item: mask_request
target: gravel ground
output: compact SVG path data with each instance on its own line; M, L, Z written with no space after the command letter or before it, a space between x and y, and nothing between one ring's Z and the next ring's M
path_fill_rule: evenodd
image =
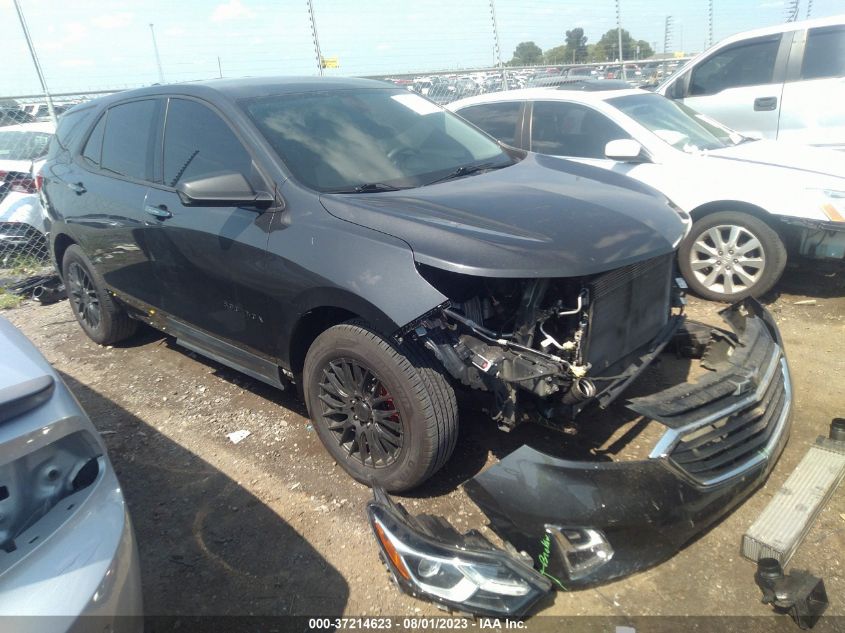
M131 510L140 547L146 613L155 615L272 614L421 616L442 614L431 605L401 595L389 582L363 514L369 491L346 476L322 448L296 395L273 389L176 346L171 338L145 328L123 346L101 347L87 339L71 315L67 302L46 306L27 302L3 314L27 334L61 373L104 436ZM739 539L819 434L826 434L830 418L845 415L845 270L808 264L790 267L776 294L767 301L783 333L795 384L795 416L791 439L769 482L735 512L662 566L596 589L558 594L544 606L543 615L769 615L753 582L754 565L739 556ZM509 435L499 433L483 416L463 407L459 448L447 467L420 490L402 500L409 510L444 514L460 529L484 525L483 517L461 491L459 483L525 442L572 454L608 440L600 430L626 413L617 409L595 423L599 437L577 439L527 426ZM792 563L824 577L831 602L829 613L845 616L845 488L839 489L827 505ZM694 318L713 321L717 305L691 299L689 311ZM251 434L235 445L225 435L242 429ZM665 363L644 380L646 384L675 367Z

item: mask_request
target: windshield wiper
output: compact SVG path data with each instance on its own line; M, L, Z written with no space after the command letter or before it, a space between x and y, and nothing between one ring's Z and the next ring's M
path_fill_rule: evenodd
M365 183L348 190L339 190L329 192L331 193L370 193L392 191L397 191L402 189L402 188L384 183Z
M491 162L474 165L467 165L461 166L444 176L425 184L429 185L457 178L480 172L486 170L502 168L508 165Z

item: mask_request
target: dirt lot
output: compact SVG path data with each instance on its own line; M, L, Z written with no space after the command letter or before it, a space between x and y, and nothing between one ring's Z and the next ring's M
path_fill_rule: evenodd
M30 337L63 376L105 437L135 523L142 561L147 614L188 614L435 615L442 613L430 605L401 595L389 582L363 514L369 490L348 478L323 450L294 394L280 392L175 346L173 340L146 328L123 346L102 348L88 340L74 321L66 301L49 307L29 302L3 313ZM542 611L546 615L769 615L752 580L754 565L738 556L740 537L819 434L826 434L830 418L845 415L845 269L804 265L790 268L769 305L782 330L795 382L796 403L792 437L769 483L719 525L662 566L596 589L557 594ZM445 514L461 529L483 525L482 517L458 487L461 482L525 441L551 447L573 439L536 428L522 428L509 435L499 433L482 416L463 409L461 439L451 463L421 490L402 500L410 510ZM842 487L827 506L792 563L826 579L832 614L845 616L845 494ZM714 321L716 305L692 300L689 311L695 318ZM236 446L225 437L227 433L244 429L252 433ZM574 440L572 451L585 446Z

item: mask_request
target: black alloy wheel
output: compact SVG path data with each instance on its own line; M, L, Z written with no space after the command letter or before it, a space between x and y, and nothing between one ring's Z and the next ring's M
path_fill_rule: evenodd
M402 417L386 386L372 370L356 360L348 358L339 358L328 363L322 370L323 378L319 385L320 391L318 397L323 406L322 415L338 444L350 457L369 467L382 468L394 463L402 449L404 437Z

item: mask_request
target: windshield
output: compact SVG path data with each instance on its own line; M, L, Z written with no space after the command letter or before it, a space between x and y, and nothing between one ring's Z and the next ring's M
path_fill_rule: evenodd
M462 167L484 164L500 167L514 162L497 143L458 117L408 90L359 89L274 96L246 101L244 107L259 129L297 180L311 188L323 192L345 192L376 184L397 188L415 187L433 182Z
M25 131L0 131L0 160L34 160L46 154L51 136L49 133Z
M713 120L680 103L655 94L645 94L611 98L608 102L641 125L647 128L665 142L680 150L690 153L706 150L713 150L735 145L743 140L742 136L720 125Z

